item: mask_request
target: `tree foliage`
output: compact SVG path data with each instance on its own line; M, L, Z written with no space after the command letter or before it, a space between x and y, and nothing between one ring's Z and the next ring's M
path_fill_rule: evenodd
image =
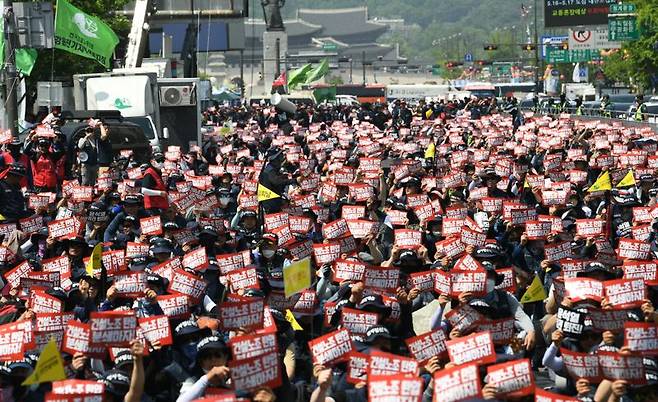
M639 40L624 43L621 50L605 58L604 71L608 79L633 85L642 90L657 86L651 81L655 82L658 75L658 2L654 0L633 0L637 7L637 18L640 29L640 36Z

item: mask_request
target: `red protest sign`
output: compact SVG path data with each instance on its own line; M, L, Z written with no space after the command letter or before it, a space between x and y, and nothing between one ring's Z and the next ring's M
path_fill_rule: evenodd
M399 285L400 281L399 278L400 272L397 267L389 267L371 266L365 271L364 282L365 287L371 289L377 289L386 292L394 292Z
M600 302L603 297L603 283L594 279L588 278L565 278L564 282L565 284L566 296L575 302L581 301L589 299Z
M156 298L158 304L165 314L171 319L183 319L187 318L190 314L189 307L189 303L188 296L182 295L161 295Z
M476 295L482 295L486 294L486 279L487 275L485 271L456 271L454 270L450 272L451 280L451 296L456 297L465 292L471 292Z
M650 248L651 244L644 241L622 238L619 242L617 253L617 257L624 259L645 260L649 259L650 255Z
M491 334L488 332L476 333L471 335L447 341L446 344L450 361L458 365L466 363L474 362L478 364L486 364L496 362L496 355Z
M392 376L401 375L414 377L418 376L419 368L419 362L413 359L375 350L370 353L370 358L368 370L368 377L371 381L374 377L381 376Z
M354 220L363 219L365 216L366 210L365 206L359 205L343 205L341 211L341 217L346 220Z
M91 324L87 324L76 321L69 321L65 329L61 349L62 351L73 355L77 353L81 353L90 356L105 358L106 350L105 346L93 346L90 344L91 336Z
M63 312L64 307L64 303L59 299L46 293L45 291L35 290L30 291L30 296L29 303L30 309L36 313L59 313Z
M347 224L350 232L354 238L359 239L365 238L369 235L377 233L377 230L379 226L378 222L360 219L355 220L351 219L346 219Z
M368 354L353 351L349 353L349 358L348 363L346 380L350 383L355 384L368 381L368 373L369 361L370 359Z
M363 281L365 276L365 272L367 267L367 264L358 261L350 260L344 260L340 259L335 261L334 260L333 273L333 282L340 282L348 280L355 281Z
M626 321L624 324L624 346L629 347L631 351L639 353L646 356L658 355L658 326L653 323L643 323Z
M433 402L457 402L482 396L479 369L476 364L467 364L436 371L433 378Z
M473 230L465 226L463 226L461 230L461 234L460 239L465 245L471 245L476 247L480 247L484 246L486 242L487 234Z
M262 328L263 324L264 299L260 298L253 298L238 302L231 302L219 303L218 308L221 328L225 330L236 330L240 329L247 330Z
M198 271L205 269L209 266L209 262L205 247L200 247L196 249L186 253L182 259L182 264L184 268L192 268Z
M644 302L647 297L645 282L641 279L617 279L603 282L604 291L604 295L607 301L614 307L623 309L628 308L640 307Z
M241 289L259 289L260 287L258 280L256 269L254 267L250 267L232 271L227 274L227 280L230 285L231 291L236 292Z
M632 310L603 309L589 308L588 311L589 316L592 322L592 327L598 331L607 331L618 332L624 329L624 323L628 318L628 313Z
M289 225L289 213L274 213L272 214L268 214L264 215L265 229L268 232L281 227Z
M108 312L93 312L90 314L91 334L90 345L115 346L129 346L131 341L135 339L137 330L137 319L134 311L112 311Z
M570 258L572 255L571 243L566 241L564 242L549 244L545 245L544 249L545 253L545 258L551 262L558 261L562 259Z
M368 382L368 402L380 402L397 401L420 402L424 389L424 383L422 379L418 378L408 378L403 375L394 376L379 378L370 378Z
M129 258L139 255L147 255L149 250L149 245L144 243L132 242L127 242L126 247L126 251L125 256Z
M373 312L368 312L344 307L341 311L341 325L345 328L349 330L351 335L364 336L369 328L377 324L378 320L378 314Z
M298 294L299 298L295 303L293 308L290 310L294 313L305 315L313 315L315 312L319 302L316 291L311 289L306 289Z
M232 360L228 363L231 374L231 378L232 384L235 390L244 390L248 391L262 387L275 388L281 385L281 377L278 353L271 352L263 355L241 360Z
M477 324L477 332L490 332L495 345L506 345L510 343L515 333L515 325L514 318L502 318L504 319L492 320L483 320Z
M143 296L147 288L147 274L143 271L131 272L119 273L114 275L114 286L120 296L124 297L135 298Z
M600 382L601 374L597 355L586 353L574 352L560 347L560 350L565 368L572 378L585 379L591 382L596 383Z
M105 383L91 380L78 380L72 379L70 380L56 381L52 382L52 394L57 395L74 395L81 396L86 395L88 396L93 395L97 395L101 396L104 395L105 389Z
M199 300L204 293L207 285L205 281L201 278L182 270L175 270L172 280L169 285L168 292L172 292L182 294L187 296L194 300Z
M60 240L71 239L76 237L78 233L79 224L76 218L72 217L71 218L67 218L53 221L48 224L49 235L56 240Z
M454 265L453 270L460 271L483 271L484 269L481 263L476 260L469 254L466 254L460 258L456 261Z
M0 325L0 361L17 361L23 359L23 353L27 350L25 328L14 323L10 324ZM32 332L31 321L28 329Z
M603 235L605 230L606 224L606 220L602 219L578 219L575 221L576 225L576 234L583 237L588 238L596 237Z
M445 317L453 328L462 333L466 333L480 322L486 318L470 306L466 304L463 304L445 314Z
M138 321L139 326L146 340L152 345L158 341L161 346L172 345L173 341L169 318L165 314L160 316L154 316L139 318Z
M312 245L313 249L313 253L315 260L318 265L321 265L333 262L340 257L341 247L340 243L334 242L336 243L316 244Z
M344 236L350 233L349 228L345 219L340 218L329 223L324 224L322 228L322 233L325 239L336 239Z
M313 227L313 221L310 219L312 218L291 215L289 217L289 227L291 232L299 234L305 234L311 231Z
M261 334L237 336L230 339L228 344L231 349L233 358L236 360L242 360L263 355L278 351L276 333L264 333L266 334Z
M578 402L581 400L577 398L573 398L543 390L543 389L539 387L535 387L534 394L535 392L535 402Z
M309 349L311 353L313 364L326 366L327 367L339 362L347 360L349 354L354 348L348 329L340 329L309 341Z
M233 253L216 255L217 263L221 274L225 275L232 271L244 268L251 263L251 258L249 249L245 252Z
M408 249L414 249L420 247L422 243L422 233L420 230L404 229L396 229L394 232L395 239L394 244L401 248Z
M28 262L29 261L24 261L4 274L5 279L12 289L18 289L20 285L21 278L25 278L29 275L27 274L32 271L32 269Z
M534 378L529 359L521 359L494 365L487 367L488 384L493 385L496 389L496 398L514 398L532 394L534 387Z
M408 285L410 289L416 288L422 292L425 291L430 291L434 289L435 280L434 279L434 272L430 271L426 271L424 272L412 273L409 277L408 281Z
M157 236L163 234L161 217L158 214L157 216L153 216L140 219L140 225L142 235Z
M42 332L61 331L65 329L68 322L74 319L74 313L37 313L35 321L35 326L34 328L36 332Z
M600 350L600 348L597 352L599 366L603 378L612 381L623 380L631 384L639 385L646 384L645 370L642 356L638 355L623 354L616 352Z
M424 364L431 358L435 356L441 357L447 354L446 341L446 336L442 329L439 329L414 337L406 339L405 342L407 345L410 353L420 364Z

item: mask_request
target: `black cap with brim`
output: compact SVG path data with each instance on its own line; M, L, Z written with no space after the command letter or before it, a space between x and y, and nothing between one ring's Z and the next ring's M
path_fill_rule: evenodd
M197 357L203 357L203 352L212 350L216 350L228 353L228 347L224 341L224 340L217 336L209 336L200 340L197 345L197 353L198 351Z
M363 311L373 312L377 313L382 314L387 317L391 314L391 307L384 304L383 300L381 295L377 294L378 295L369 295L362 298L360 304L356 308Z
M369 344L373 344L377 339L381 339L394 340L395 338L390 332L387 327L380 325L374 325L367 330L363 342Z
M116 396L125 396L130 388L130 378L124 373L120 371L116 370L109 370L104 376L102 381L106 386L105 390L110 393Z

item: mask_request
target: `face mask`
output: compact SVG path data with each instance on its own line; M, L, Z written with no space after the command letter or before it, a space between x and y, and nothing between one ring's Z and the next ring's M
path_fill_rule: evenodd
M220 196L219 201L222 206L227 206L231 199L226 197L221 197Z
M266 258L271 258L275 255L276 251L274 250L266 249L268 250L262 250L262 255Z
M163 165L161 162L159 162L153 161L152 164L153 167L157 169L161 169Z
M182 346L181 350L183 354L188 360L192 361L192 362L196 360L197 350L196 343L194 342L188 342Z
M432 234L436 237L440 237L441 235L441 231L433 231Z
M486 282L486 289L487 293L492 292L495 288L495 279L487 279Z

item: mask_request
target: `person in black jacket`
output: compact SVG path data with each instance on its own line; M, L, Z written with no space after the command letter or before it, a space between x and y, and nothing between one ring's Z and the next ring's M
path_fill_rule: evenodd
M15 222L30 215L27 209L25 197L21 191L20 182L26 175L26 170L24 166L17 162L13 162L6 170L0 174L0 177L4 176L0 182L0 213L6 221L11 221Z
M269 152L269 162L263 169L259 177L259 183L280 196L280 197L261 202L266 213L273 213L280 212L282 205L282 196L286 186L292 183L292 181L287 175L283 174L281 168L284 161L285 157L282 151L277 149L271 149Z

